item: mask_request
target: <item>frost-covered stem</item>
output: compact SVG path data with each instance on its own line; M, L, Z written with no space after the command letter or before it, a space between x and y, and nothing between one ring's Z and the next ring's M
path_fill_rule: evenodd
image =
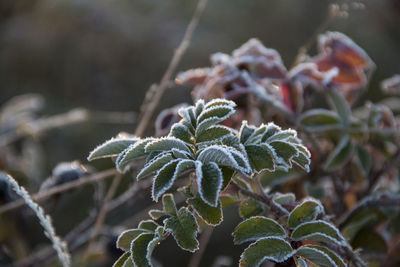
M64 242L56 235L55 230L52 224L50 216L46 215L43 210L38 204L34 202L29 194L24 187L20 186L14 178L7 174L0 172L0 175L4 177L11 186L14 191L19 195L34 212L39 220L43 228L44 228L45 234L50 240L53 244L53 247L56 251L59 259L63 267L67 267L70 266L70 257L66 243Z
M31 196L34 201L38 201L52 196L72 189L83 185L89 183L96 182L96 181L110 177L113 175L117 174L117 171L113 169L101 172L70 182L57 186L53 187L50 189L43 192L37 193ZM16 209L24 205L25 201L21 199L9 203L0 207L0 214L9 211Z
M148 124L165 91L168 86L169 82L179 63L183 55L187 49L190 43L193 34L199 22L201 16L207 4L208 0L199 0L195 11L193 16L186 29L185 33L181 42L178 47L175 51L173 56L158 86L153 84L149 91L150 101L144 101L140 116L140 120L135 132L135 135L140 136L143 134Z
M271 200L266 194L260 195L248 190L241 187L237 184L231 181L231 185L237 190L241 192L245 195L250 197L258 201L265 203L277 217L286 216L288 215L288 211L285 210L280 207Z

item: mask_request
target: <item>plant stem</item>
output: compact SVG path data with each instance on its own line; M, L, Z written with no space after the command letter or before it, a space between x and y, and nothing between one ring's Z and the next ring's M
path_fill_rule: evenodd
M286 216L288 215L288 211L287 211L280 207L271 200L266 194L260 195L248 190L241 187L237 184L233 182L231 182L232 187L237 190L241 192L245 195L250 197L261 202L265 203L277 217Z
M174 54L158 86L153 84L148 91L144 102L141 109L140 120L135 132L135 135L139 136L143 135L143 134L152 118L153 114L169 84L169 82L179 63L182 57L188 48L194 32L199 22L201 16L207 4L208 0L199 0L195 11L193 16L186 29L185 33L181 42L178 47L174 52Z
M32 199L35 201L38 201L66 191L70 190L88 183L92 183L103 179L111 177L117 173L117 170L111 169L81 178L77 180L53 187L46 191L37 193L32 195ZM0 214L9 211L16 209L24 205L26 203L21 199L14 201L0 207Z

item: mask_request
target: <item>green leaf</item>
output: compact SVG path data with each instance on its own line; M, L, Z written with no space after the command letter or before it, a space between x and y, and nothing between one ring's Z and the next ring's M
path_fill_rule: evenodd
M214 99L205 104L204 109L207 109L211 108L215 106L225 106L236 107L236 105L233 101L222 98L218 98Z
M138 228L145 230L147 230L153 232L157 229L158 226L159 228L159 225L152 220L144 220L139 223Z
M349 104L345 99L338 91L332 90L328 90L329 101L331 105L337 112L343 124L346 126L348 125L351 117L351 109Z
M294 257L294 262L295 260L296 267L308 267L308 265L306 261L299 257Z
M116 166L119 171L123 171L130 161L136 158L141 157L147 155L147 153L145 150L145 146L150 142L154 140L153 138L148 138L140 140L139 140L134 144L130 146L118 155L118 156L116 160Z
M154 248L160 240L158 236L153 233L143 233L138 236L131 244L131 248L130 248L132 260L135 266L146 267L152 267L151 260L150 260L152 252Z
M215 162L208 162L210 163L201 164L201 170L196 169L197 182L198 186L198 190L201 198L204 202L213 207L217 207L218 203L219 194L221 190L223 181L223 176L221 171L218 166Z
M194 108L193 106L189 106L187 107L183 107L178 110L178 114L183 118L183 122L188 128L189 129L193 129L196 125L196 121Z
M240 129L239 134L240 143L245 144L249 138L255 132L256 128L253 126L249 126L247 123L247 121L243 121Z
M232 134L232 130L227 127L218 125L209 128L205 131L199 135L197 136L196 140L197 144L202 144L210 142L215 142L230 134Z
M371 169L372 161L370 153L367 151L361 146L357 145L355 148L355 152L356 158L358 164L361 168L365 176L366 175L367 175Z
M157 173L153 181L152 192L152 198L156 201L158 201L158 198L163 194L169 189L170 189L174 182L176 178L175 173L176 168L180 160L173 160L163 166Z
M334 171L339 169L347 163L351 157L351 156L353 152L353 146L351 142L350 138L348 135L344 135L335 149L328 157L324 165L324 169L328 171Z
M224 194L220 195L220 200L222 205L222 209L224 209L228 207L233 205L234 204L238 202L237 198L229 194Z
M342 232L345 237L351 242L354 238L358 233L358 232L364 228L369 228L375 225L381 221L383 215L379 212L374 210L369 209L362 211L354 215L342 225L344 225Z
M164 220L165 230L171 233L179 246L183 249L193 252L199 248L199 243L196 238L198 231L198 227L196 219L194 215L187 209L187 208L183 207L179 209L177 216L170 217Z
M169 214L175 216L177 215L177 211L176 206L173 195L171 194L165 194L164 196L163 194L162 202L164 211Z
M220 167L220 168L222 172L223 177L223 181L222 190L223 190L227 187L231 180L235 172L235 171L227 167L221 166Z
M191 153L191 152L186 143L183 141L177 138L171 137L164 137L166 138L161 138L153 140L153 141L148 143L145 147L146 152L148 153L154 151L169 151L173 149L173 148L177 149Z
M218 206L214 207L207 205L197 194L197 196L193 198L189 198L187 201L188 204L191 205L196 212L198 216L199 216L209 225L215 226L220 224L221 223L223 219L222 206L220 201L218 201Z
M262 213L266 210L266 206L262 203L251 198L248 198L240 202L239 209L239 215L243 218L248 218L252 216L260 215Z
M203 163L214 162L221 166L225 166L237 170L241 172L247 172L247 170L243 170L243 169L238 163L235 159L236 158L232 155L232 151L229 150L228 147L216 145L212 145L205 148L200 152L197 158L199 161Z
M138 174L136 178L138 180L139 180L162 168L165 165L173 160L173 158L171 154L169 153L162 153L154 158L146 164L143 168Z
M324 212L324 211L323 207L319 201L312 199L307 199L295 207L291 212L288 219L288 225L290 228L294 228L301 224L315 219L319 214Z
M233 233L234 241L235 244L240 244L245 242L258 240L258 239L271 236L283 237L287 235L283 227L273 219L268 218L260 216L256 217L252 217L240 223L235 229Z
M376 233L373 229L367 229L369 228L359 231L352 241L351 244L354 249L358 249L360 248L362 249L362 253L367 254L371 253L372 254L378 254L385 255L388 251L388 246L385 240L380 234Z
M262 144L260 145L246 145L245 147L251 166L256 172L260 172L265 170L274 171L275 169L274 156L273 152L269 146L270 145Z
M177 159L169 162L162 167L157 173L153 181L152 192L152 198L157 202L159 197L172 187L173 184L177 177L183 172L195 166L194 161L188 160Z
M334 261L337 266L341 267L345 267L347 266L346 264L340 256L336 253L330 249L326 247L317 245L307 245L304 247L308 247L316 249L321 251L325 253Z
M294 254L294 251L288 242L280 238L276 237L268 237L259 240L251 245L245 250L241 256L240 260L239 267L255 267L259 266L266 260L270 260L277 263L284 262Z
M187 143L193 143L193 137L188 127L183 124L179 123L177 123L173 125L170 132L168 136L170 137L174 137L183 141Z
M113 265L112 267L123 267L124 264L126 260L127 260L131 261L130 257L130 253L128 248L128 251L122 254L118 259Z
M287 193L283 194L278 192L273 195L273 201L278 204L280 205L291 204L295 202L296 201L296 197L295 196L293 193Z
M270 143L270 145L275 151L275 152L278 156L280 158L283 160L283 167L286 171L288 167L292 167L292 164L291 159L294 157L298 156L298 151L294 145L288 142L282 141L274 141Z
M166 212L159 210L153 209L149 211L149 213L150 217L154 220L156 220L160 219L160 218L165 216L169 216L170 214Z
M124 261L126 262L124 262L122 267L135 267L133 261L132 263L132 259L130 258L129 258Z
M131 246L131 242L142 233L149 233L149 231L148 230L140 229L129 229L131 230L127 230L121 233L118 238L116 243L117 247L125 251L129 251Z
M295 130L291 129L287 129L285 130L281 130L275 133L271 136L269 137L265 140L266 142L279 141L288 141L292 139L293 138L297 138L297 133ZM265 134L264 135L265 137Z
M280 131L281 131L281 128L273 123L272 122L267 124L264 133L263 131L261 142L265 142L272 136L273 136Z
M234 113L235 109L231 106L225 105L215 105L210 107L206 107L201 113L198 118L198 123L200 123L207 119L212 118L216 118L220 119L220 121L224 120Z
M299 123L309 131L315 132L318 131L322 131L329 130L333 128L341 129L341 123L340 119L336 113L332 111L324 109L313 109L305 112L301 115L299 119Z
M132 145L138 141L138 138L134 137L117 137L110 140L109 140L94 149L90 154L87 159L90 161L101 158L104 158L116 156L131 145Z
M294 229L292 233L291 238L296 241L300 241L305 239L323 242L333 242L340 245L345 245L344 239L337 228L331 224L321 220L306 222L298 226Z
M301 257L317 265L317 266L326 267L331 267L344 266L342 265L337 265L336 263L330 256L326 251L317 248L321 248L318 246L302 246L296 251L296 255ZM340 259L337 255L337 257L338 258L340 263ZM330 252L333 253L335 252Z
M299 153L298 156L294 157L292 160L293 164L294 163L307 172L311 171L309 166L311 163L311 154L305 146L301 145L295 145Z

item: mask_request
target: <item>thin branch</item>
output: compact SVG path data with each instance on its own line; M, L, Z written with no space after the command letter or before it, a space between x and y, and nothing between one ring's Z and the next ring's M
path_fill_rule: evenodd
M28 136L37 136L44 132L55 129L92 120L93 121L101 123L134 123L136 120L136 113L132 112L116 112L96 111L92 111L82 108L75 108L65 113L53 115L53 116L42 118L32 121L26 123L12 131L5 134L0 135L0 148L14 142L20 138Z
M339 6L336 4L333 4L329 5L329 10L327 15L320 25L318 27L311 36L302 47L299 48L298 53L294 61L291 66L291 68L292 68L302 61L304 57L317 39L318 35L327 29L336 18L338 17L340 10Z
M152 179L147 179L136 183L128 190L124 193L110 202L106 207L106 213L109 213L121 206L128 201L131 200L134 202L138 200L138 198L132 198L133 196L147 188L151 185ZM91 235L82 234L83 232L88 233L92 233L92 229L89 227L96 221L96 216L90 216L73 229L65 236L65 240L70 244L70 248L72 251L73 243L81 236L86 236L86 241L81 240L81 244L86 243L89 239ZM24 267L31 266L34 264L43 264L43 262L47 261L54 257L55 255L54 251L50 248L46 248L22 260L15 265L18 267Z
M53 187L46 191L37 193L32 195L32 199L35 201L39 201L47 198L56 194L58 194L86 184L95 182L99 180L107 178L117 174L117 170L111 169L81 178L77 180ZM25 204L23 199L18 200L14 201L0 207L0 214L9 211L19 208Z
M190 43L193 34L199 22L201 16L207 4L208 0L199 0L196 9L192 18L186 29L185 33L181 42L178 47L175 51L166 71L163 76L158 86L154 85L151 86L149 91L150 101L144 101L143 106L144 107L141 111L139 124L136 129L135 135L142 136L152 118L153 114L161 99L165 91L168 86L172 76L176 69L183 55L187 49Z
M119 184L121 180L122 176L119 172L114 178L114 179L107 193L101 208L99 212L91 233L87 248L84 254L82 266L86 266L88 258L92 249L93 243L95 239L101 228L106 216L107 212L107 208L114 195Z
M190 267L197 267L199 266L203 255L211 238L213 231L214 228L209 226L206 226L203 231L199 240L200 246L199 250L193 254L187 266Z
M265 203L277 217L286 216L288 215L288 212L284 210L276 204L266 195L260 195L248 190L241 187L239 185L232 181L231 186L245 195L250 197L258 201Z

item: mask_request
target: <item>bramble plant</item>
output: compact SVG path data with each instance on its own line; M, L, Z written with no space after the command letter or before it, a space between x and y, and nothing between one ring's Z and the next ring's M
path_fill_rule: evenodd
M218 53L212 56L213 67L186 71L178 75L177 83L194 84L195 105L176 107L163 111L156 122L157 133L168 133L165 137L140 138L127 135L114 138L97 147L89 156L89 160L108 157L115 158L116 169L124 173L140 158L145 158L145 164L137 173L137 180L152 176L152 197L155 202L162 198L163 209L148 212L151 219L142 221L137 228L124 231L119 237L116 246L126 251L113 266L152 266L151 255L156 246L170 235L183 250L194 252L199 249L198 234L202 225L219 226L223 221L223 209L233 203L238 203L239 214L244 219L233 231L234 244L251 243L241 255L239 266L259 266L266 260L285 266L366 266L366 260L373 263L377 258L365 258L367 251L382 255L386 245L377 227L385 222L394 223L398 218L389 213L394 210L398 213L399 200L397 187L385 177L394 171L393 167L400 153L398 142L398 124L390 108L381 103L355 107L374 68L374 64L367 54L348 37L340 33L327 33L319 37L319 54L314 57L304 57L288 71L283 65L278 52L264 47L258 40L252 39L230 55ZM303 190L295 189L281 193L274 189L288 181L299 185ZM382 84L384 91L396 94L396 76ZM178 208L173 195L178 192L185 196L186 204ZM177 189L173 185L179 177L186 185ZM262 121L276 121L290 129L283 129L271 122L263 125ZM327 107L313 107L322 99L326 99ZM398 99L390 98L382 103L398 103ZM298 132L306 139L307 147L298 136ZM260 126L248 125L248 120ZM297 199L295 195L302 195L303 199Z
M351 249L337 228L327 220L321 202L310 197L297 204L293 194L265 194L257 175L265 171L274 172L278 170L286 171L297 166L308 171L310 162L310 153L297 136L296 130L284 130L272 123L255 127L243 122L239 131L219 124L235 112L235 102L222 99L216 99L206 103L201 100L196 101L196 105L180 109L179 114L182 118L179 122L173 125L168 137L139 139L133 137L113 138L95 149L88 158L89 160L116 156L116 168L121 171L126 170L132 160L141 157L146 157L146 163L137 176L138 180L155 173L152 186L152 197L156 202L162 196L163 210L151 210L149 214L153 220L142 221L136 229L127 230L121 234L116 245L126 251L114 266L128 266L132 260L134 266L151 266L150 256L157 244L171 234L182 249L194 252L200 247L196 237L199 230L199 220L214 227L223 221L220 194L231 184L244 194L256 199L262 198L269 207L268 216L251 216L251 211L241 211L245 220L237 226L233 235L235 244L254 241L244 252L241 257L240 266L258 266L266 259L279 263L292 258L297 262L304 262L304 258L316 264L329 263L333 265L344 266L344 262L338 254L324 244L329 244L337 249ZM189 184L179 190L187 197L187 207L177 208L172 194L164 194L170 189L177 178L182 175L189 177ZM300 246L296 243L305 239L317 241L318 244Z
M278 51L266 47L257 39L251 39L230 54L216 53L211 56L211 66L183 71L174 79L179 86L192 87L193 105L182 103L162 111L155 121L155 134L151 137L143 137L166 88L172 84L173 76L207 2L200 0L194 16L161 81L148 90L139 114L95 111L79 109L49 117L37 114L44 102L40 95L30 94L13 98L0 109L0 168L6 172L0 172L0 215L27 204L36 215L53 245L29 255L24 251L11 257L7 247L0 244L0 264L16 264L20 266L44 266L57 256L63 265L96 266L106 260L97 253L107 251L115 267L156 267L153 251L168 238L184 251L195 253L187 266L198 267L214 227L224 227L224 219L235 207L240 217L229 239L236 245L247 245L237 258L239 267L256 267L268 262L269 266L357 266L400 266L400 180L398 163L400 159L400 75L395 75L381 83L382 99L375 103L364 98L376 65L366 52L346 35L338 32L323 32L329 23L324 23L299 52L291 66L286 67ZM81 164L79 160L59 163L47 180L34 180L41 168L37 165L40 153L39 137L49 130L90 120L111 123L136 121L137 126L134 134L122 133L98 146L88 155L88 160L111 159L116 165L109 170L97 172L94 166ZM64 236L56 235L50 216L44 211L49 207L55 207L66 191L79 188L88 183L95 183L94 194L84 195L89 204L93 202L89 215ZM142 211L120 212L125 204L133 205L140 198L137 193L151 187L151 197L155 205ZM346 4L331 4L329 20L352 9ZM119 215L126 215L128 222L105 221L106 215L116 210ZM14 232L4 227L0 241L16 238ZM10 229L20 218L0 217L3 229L3 218ZM314 56L306 54L315 41L318 45ZM132 173L137 180L127 187L127 180ZM30 195L25 188L38 188L37 194ZM109 186L102 180L114 176ZM42 206L37 204L44 199L50 200ZM84 252L76 252L83 246L87 247ZM29 213L22 220L30 220Z

